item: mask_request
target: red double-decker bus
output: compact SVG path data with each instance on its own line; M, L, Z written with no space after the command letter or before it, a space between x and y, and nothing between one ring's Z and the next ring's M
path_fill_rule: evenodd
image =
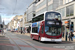
M61 29L62 25L61 18L61 14L57 12L45 12L39 15L34 17L32 20L31 34L31 38L34 39L41 41L48 41L61 42L62 40L62 33Z

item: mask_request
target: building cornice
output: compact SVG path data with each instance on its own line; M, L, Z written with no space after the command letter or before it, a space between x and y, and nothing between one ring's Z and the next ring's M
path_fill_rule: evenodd
M75 19L75 16L71 16L67 17L62 17L62 20L73 19Z

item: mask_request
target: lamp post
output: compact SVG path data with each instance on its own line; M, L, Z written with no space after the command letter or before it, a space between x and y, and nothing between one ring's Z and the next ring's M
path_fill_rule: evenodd
M23 17L23 26L24 28L24 23L25 19L24 18L24 14Z
M23 33L24 31L24 23L25 19L24 18L24 14L23 17Z
M69 18L69 32L71 28L71 26L70 28L71 18Z

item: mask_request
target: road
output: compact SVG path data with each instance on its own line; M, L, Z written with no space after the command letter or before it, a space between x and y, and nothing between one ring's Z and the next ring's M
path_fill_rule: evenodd
M13 32L10 32L6 31L5 33L7 34L0 36L0 50L75 50L75 43L73 42L66 42L64 41L60 43L50 42L40 42L36 40L32 40L30 37L30 36L23 35L21 34L17 34Z

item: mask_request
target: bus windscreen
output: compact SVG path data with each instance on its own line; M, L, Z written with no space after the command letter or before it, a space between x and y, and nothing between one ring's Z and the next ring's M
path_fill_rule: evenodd
M48 35L53 36L57 36L61 34L61 27L55 27L45 26L45 33Z
M45 19L48 20L48 19L52 20L55 19L53 20L57 19L55 20L61 20L61 16L60 13L52 12L47 12L45 16Z

